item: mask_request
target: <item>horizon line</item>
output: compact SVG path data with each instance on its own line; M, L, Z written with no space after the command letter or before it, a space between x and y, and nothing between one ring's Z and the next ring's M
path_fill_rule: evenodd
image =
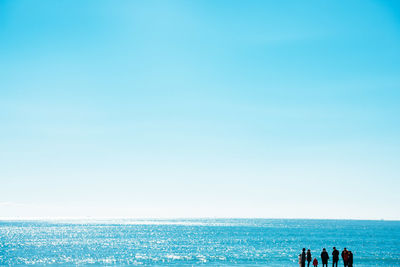
M162 221L165 220L225 220L229 219L236 220L244 220L248 219L259 220L328 220L335 221L333 220L352 221L391 221L396 222L400 221L400 219L387 219L383 218L379 219L375 218L317 218L286 217L288 218L282 217L109 217L87 216L65 216L67 217L57 216L52 217L50 216L43 216L41 217L0 217L0 221L44 221L77 220L86 220L91 221L100 220L104 220L108 221L113 220L136 220L140 221L153 220L157 221L158 220Z

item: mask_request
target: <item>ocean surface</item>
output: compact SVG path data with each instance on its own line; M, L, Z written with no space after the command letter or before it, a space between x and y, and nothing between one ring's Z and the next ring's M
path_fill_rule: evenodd
M302 248L309 248L319 261L322 248L326 247L330 253L334 245L341 251L345 246L354 253L354 266L400 266L400 221L358 221L336 220L295 220L273 219L178 219L176 220L117 220L55 221L0 221L0 265L144 265L163 266L178 265L229 266L233 265L244 266L298 266L297 258Z

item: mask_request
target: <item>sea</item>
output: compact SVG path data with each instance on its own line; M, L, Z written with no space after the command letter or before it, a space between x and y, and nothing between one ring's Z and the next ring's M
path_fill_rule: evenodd
M271 219L190 219L144 220L120 219L118 220L86 220L0 221L0 265L6 266L15 265L23 266L28 265L42 266L46 265L63 266L89 265L100 266L138 265L149 266L299 266L298 257L302 248L311 249L312 256L317 258L322 266L320 258L322 248L326 248L331 255L333 245L341 251L345 247L354 253L354 266L400 266L400 221L327 220ZM338 266L343 266L341 260Z

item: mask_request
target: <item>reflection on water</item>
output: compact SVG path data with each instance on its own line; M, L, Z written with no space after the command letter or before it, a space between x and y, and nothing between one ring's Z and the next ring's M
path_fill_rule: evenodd
M297 266L297 257L302 247L310 248L314 256L318 256L324 246L330 251L333 245L341 249L345 246L354 252L355 266L400 266L400 222L382 221L309 220L230 219L217 219L213 220L108 220L52 221L0 221L0 265L47 264L142 265L244 265Z

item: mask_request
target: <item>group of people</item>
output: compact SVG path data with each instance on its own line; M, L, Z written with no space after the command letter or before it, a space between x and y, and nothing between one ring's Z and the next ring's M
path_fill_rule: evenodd
M318 266L318 261L315 257L313 261L310 249L307 250L307 253L305 247L304 249L303 247L302 252L299 256L299 263L300 267L305 267L307 261L307 267L309 267L311 262L312 262L313 266ZM345 267L352 267L353 265L353 256L352 252L344 248L341 254L342 259ZM328 265L328 261L330 258L328 253L324 247L321 255L322 267L326 266L327 267ZM338 266L339 256L339 251L335 248L337 247L333 247L332 257L332 261L333 261L332 267Z

